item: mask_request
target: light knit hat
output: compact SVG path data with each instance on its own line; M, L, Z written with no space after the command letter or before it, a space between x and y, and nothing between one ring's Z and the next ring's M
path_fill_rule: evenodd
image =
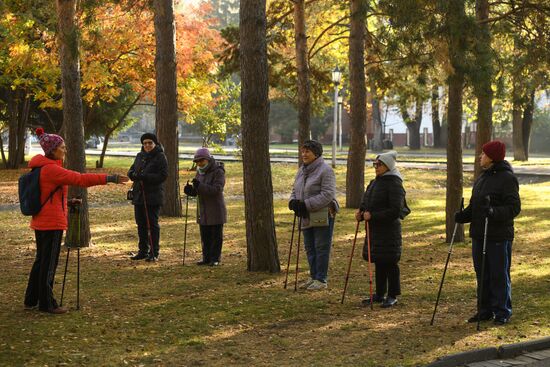
M388 152L381 154L376 157L376 159L380 161L391 171L391 170L395 169L396 162L397 156L397 152L392 150Z

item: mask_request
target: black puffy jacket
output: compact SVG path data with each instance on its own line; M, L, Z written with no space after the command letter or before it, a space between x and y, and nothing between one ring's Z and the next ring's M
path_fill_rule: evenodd
M402 180L399 176L391 174L379 176L370 182L364 194L360 208L361 211L369 211L372 217L369 222L371 253L371 262L378 262L397 263L400 259L402 248L402 240L400 216L401 210L404 205L405 195L405 191L402 184ZM363 251L363 258L367 261L367 244L365 240L365 245Z
M164 183L168 176L167 164L167 160L161 145L156 145L154 149L148 153L142 149L137 155L134 162L130 168L127 175L133 182L133 195L132 204L137 205L144 205L142 190L142 183L145 190L145 197L147 205L154 206L159 206L163 204L164 196Z
M493 209L493 214L489 219L488 223L487 240L495 242L506 240L513 240L514 236L514 218L521 212L521 203L519 193L519 186L518 181L510 165L507 161L495 162L488 170L482 173L475 182L472 191L472 195L469 204L458 217L459 221L465 223L471 222L470 229L470 237L479 240L483 240L485 223L486 209L486 196L490 196L490 205Z

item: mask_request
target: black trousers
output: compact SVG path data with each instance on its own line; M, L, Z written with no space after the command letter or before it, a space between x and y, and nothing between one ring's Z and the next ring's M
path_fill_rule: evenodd
M200 225L200 231L202 246L203 261L208 262L219 262L220 260L223 240L223 223L218 225Z
M147 216L149 221L151 233L151 240L153 247L153 252L154 256L159 256L160 227L158 221L159 220L160 206L154 206L148 205L147 208L147 215L146 216L145 205L134 205L135 220L138 228L139 244L139 253L145 255L150 253L150 246L148 232Z
M35 230L36 246L37 246L36 257L29 276L28 284L25 295L25 305L29 307L38 306L41 311L51 311L59 306L53 296L53 290L54 280L60 252L63 230L53 230L45 231Z
M396 296L401 294L400 283L400 271L398 263L375 262L376 294L379 296L384 296L387 289L388 296L395 298Z

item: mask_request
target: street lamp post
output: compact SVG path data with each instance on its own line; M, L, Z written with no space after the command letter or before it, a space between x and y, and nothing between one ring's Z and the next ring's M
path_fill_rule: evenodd
M333 130L332 153L332 167L335 168L336 166L336 154L337 134L337 130L338 108L338 87L340 83L342 74L337 65L336 68L332 72L332 80L334 84L334 113Z
M343 89L341 89L338 95L338 144L339 150L341 153L342 149L342 118L343 98Z

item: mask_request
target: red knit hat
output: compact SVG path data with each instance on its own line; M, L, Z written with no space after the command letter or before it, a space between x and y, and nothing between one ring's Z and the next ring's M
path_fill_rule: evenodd
M61 136L54 134L49 134L45 133L43 128L37 128L36 133L39 139L39 142L46 156L51 153L60 145L65 141Z
M495 162L503 161L505 156L505 144L500 141L494 140L496 141L492 141L488 142L482 146L482 150L489 158Z

